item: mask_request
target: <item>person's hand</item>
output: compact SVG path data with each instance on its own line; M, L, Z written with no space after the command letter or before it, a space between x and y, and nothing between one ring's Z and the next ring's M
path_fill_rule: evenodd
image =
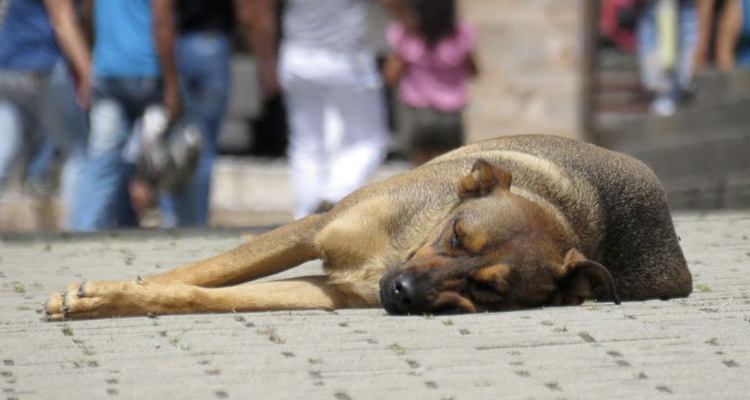
M88 109L90 104L91 88L91 78L90 69L81 72L71 69L71 73L73 80L74 89L76 94L76 102L84 109Z
M86 110L90 107L91 85L91 81L89 77L79 80L76 85L76 95L78 104L84 109Z
M262 72L260 77L264 98L267 101L272 99L276 97L280 94L281 90L278 78L278 75L274 69L271 70Z
M167 80L164 85L163 96L163 103L171 121L176 120L180 116L181 112L181 103L179 83L176 81Z

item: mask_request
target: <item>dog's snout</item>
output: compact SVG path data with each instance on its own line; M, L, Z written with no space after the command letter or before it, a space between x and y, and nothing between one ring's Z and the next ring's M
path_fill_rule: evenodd
M409 310L415 295L415 279L413 275L408 273L406 274L402 274L395 279L391 287L392 296L393 300L397 303L398 307L404 310Z
M381 288L381 293L383 304L388 312L396 314L405 314L420 310L423 306L421 298L418 293L417 286L417 279L412 273L402 273L392 278L386 286Z

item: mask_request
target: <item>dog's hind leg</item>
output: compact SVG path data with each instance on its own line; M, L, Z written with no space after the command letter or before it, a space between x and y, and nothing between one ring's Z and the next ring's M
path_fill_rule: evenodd
M335 286L328 284L326 276L311 276L278 281L255 283L219 288L207 288L183 284L164 284L145 281L115 282L88 282L81 285L71 285L62 296L50 298L46 305L47 319L54 320L96 318L118 316L135 316L195 313L269 310L330 309L375 306L356 296L340 290Z
M204 260L188 264L160 274L146 277L145 281L157 283L181 283L205 287L213 287L233 285L277 273L310 260L321 258L315 244L315 235L328 220L327 214L314 214L263 234L252 240L226 252Z

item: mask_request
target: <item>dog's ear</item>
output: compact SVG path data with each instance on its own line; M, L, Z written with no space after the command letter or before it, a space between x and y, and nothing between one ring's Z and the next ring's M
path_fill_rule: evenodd
M612 300L616 304L620 304L620 300L616 290L612 276L604 266L594 261L588 259L576 249L571 249L566 255L562 265L556 273L560 296L559 302L564 305L578 305L587 299Z
M511 185L511 173L506 169L480 159L475 162L470 173L461 179L459 186L459 198L462 200L481 197L493 193L496 189L505 190L509 190Z

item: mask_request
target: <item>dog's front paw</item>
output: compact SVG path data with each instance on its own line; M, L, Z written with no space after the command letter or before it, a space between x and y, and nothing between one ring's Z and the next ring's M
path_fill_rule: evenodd
M71 303L71 293L75 293L76 297L81 289L82 285L81 283L72 283L61 293L53 293L48 299L45 304L45 309L46 319L50 321L59 321L67 319L70 308L69 304Z
M71 319L82 319L121 315L117 299L124 293L128 292L127 286L140 284L136 282L84 282L70 284L63 293L57 293L50 296L45 305L46 320L51 321L59 321Z

